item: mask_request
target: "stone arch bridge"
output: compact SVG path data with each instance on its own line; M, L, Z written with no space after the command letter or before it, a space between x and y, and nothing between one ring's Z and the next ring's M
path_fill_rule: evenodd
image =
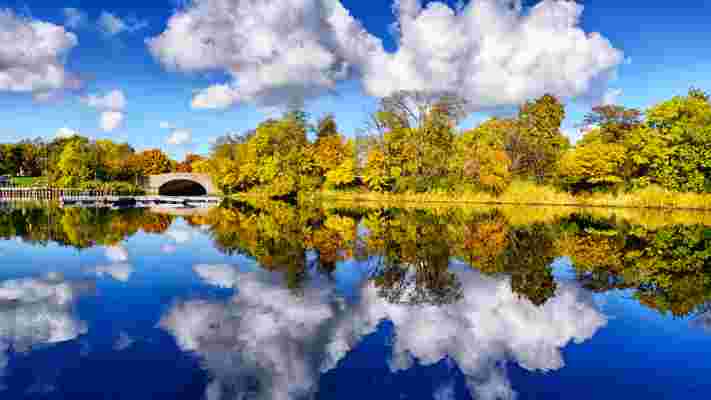
M208 174L186 173L166 173L168 174L152 175L148 177L145 187L148 193L169 196L195 196L219 194L219 191Z

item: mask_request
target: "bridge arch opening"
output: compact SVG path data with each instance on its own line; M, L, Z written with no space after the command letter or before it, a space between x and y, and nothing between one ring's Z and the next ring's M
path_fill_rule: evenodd
M208 194L206 188L199 183L191 180L183 179L178 179L167 182L159 187L159 195L166 196L204 196Z

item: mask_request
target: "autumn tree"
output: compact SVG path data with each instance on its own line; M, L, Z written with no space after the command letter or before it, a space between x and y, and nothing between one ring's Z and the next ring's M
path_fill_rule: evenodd
M576 192L583 190L592 190L598 188L604 188L608 189L620 186L625 183L626 176L625 171L625 166L627 159L626 149L623 145L597 142L580 145L564 153L560 160L558 167L558 174L563 186Z
M379 148L370 150L384 153L385 165L384 171L386 176L378 177L379 181L393 180L394 188L398 191L423 191L430 187L441 185L448 174L448 164L444 162L451 151L454 143L456 125L466 114L466 102L454 94L429 94L421 92L398 92L381 100L379 110L371 116L370 130L382 137Z
M385 154L380 150L376 148L369 152L367 161L364 169L363 170L363 180L370 190L381 192L389 189L392 183L392 179L389 173L387 166Z
M642 112L636 109L626 107L618 105L601 105L595 107L584 117L583 126L590 131L583 140L583 143L594 141L600 141L604 143L622 143L629 135L633 131L642 125Z
M509 120L501 120L493 118L466 132L457 138L452 156L448 158L450 163L450 173L452 177L456 177L465 185L472 184L478 189L488 190L497 193L501 193L508 187L512 178L511 169L512 163L505 146L508 136L508 130Z
M131 158L135 153L134 149L127 143L116 143L107 139L97 140L94 144L94 151L96 152L98 173L97 174L101 179L121 181L130 181L134 179L137 171L131 167Z
M541 181L552 175L556 163L561 152L569 143L561 131L561 125L565 117L565 110L563 104L554 96L547 94L535 100L527 102L520 108L518 116L518 128L515 139L510 139L509 152L519 153L513 157L515 169L515 174L531 176Z
M156 175L171 172L172 165L169 157L159 149L151 149L135 154L133 162L142 176Z
M196 162L200 162L204 160L204 157L194 154L188 153L185 157L184 161L177 163L175 168L176 172L187 173L193 173L193 164Z
M317 140L328 137L337 136L339 135L337 122L333 114L329 114L319 120L316 130Z
M318 121L316 141L305 149L303 171L323 178L322 182L332 188L346 186L352 184L355 179L354 143L339 134L337 123L331 114Z

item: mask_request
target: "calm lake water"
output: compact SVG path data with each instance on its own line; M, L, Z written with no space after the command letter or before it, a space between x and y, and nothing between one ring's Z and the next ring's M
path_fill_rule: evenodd
M711 397L711 221L709 214L530 208L389 209L343 205L297 206L278 203L233 203L187 216L137 210L68 209L2 205L0 218L0 399L381 399L707 399Z

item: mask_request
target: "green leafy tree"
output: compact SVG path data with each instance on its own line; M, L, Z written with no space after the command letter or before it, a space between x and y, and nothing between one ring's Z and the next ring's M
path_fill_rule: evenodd
M595 141L600 141L604 143L622 143L631 133L642 125L642 114L639 110L617 105L603 105L594 107L591 112L586 115L583 122L583 126L594 129L586 135L582 140L583 144Z
M518 118L518 128L515 139L511 140L510 146L516 145L519 154L515 157L515 174L532 176L541 181L552 175L555 169L555 165L562 151L568 146L568 142L561 130L561 125L565 117L565 110L563 105L556 97L547 94L536 100L527 102L520 108Z
M352 157L344 160L338 167L327 172L326 177L326 185L332 188L336 188L345 187L351 185L355 182L355 161Z
M646 125L636 129L626 142L637 171L636 185L643 186L650 183L656 183L670 190L696 192L711 191L711 106L706 95L693 89L687 96L679 96L654 106L648 110Z
M369 153L367 162L363 172L363 179L369 189L379 192L387 190L392 183L391 175L389 173L386 162L385 154L378 149L374 149Z
M431 95L426 93L405 91L396 93L381 100L380 108L372 117L373 124L382 139L377 151L382 152L385 158L385 168L387 176L393 180L393 188L397 191L424 191L430 188L445 186L449 171L448 163L444 162L452 150L455 139L455 126L466 114L466 103L460 98L451 94Z
M593 142L586 144L580 145L564 153L559 162L558 171L559 177L563 186L574 191L591 190L598 188L612 188L620 186L625 183L625 166L627 162L627 153L624 145Z
M96 166L95 162L92 158L87 144L80 141L72 141L64 147L57 164L57 171L59 176L58 183L60 186L74 188L79 187L93 178Z

